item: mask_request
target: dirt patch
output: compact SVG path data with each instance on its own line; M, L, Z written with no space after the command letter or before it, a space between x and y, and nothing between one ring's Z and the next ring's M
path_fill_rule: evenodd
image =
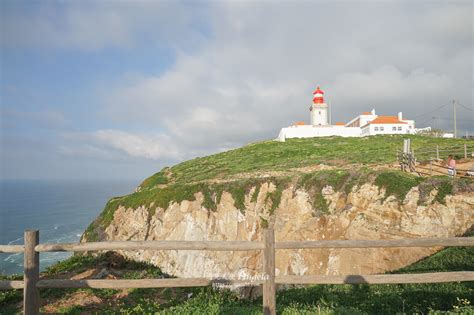
M237 174L223 179L213 179L193 182L188 184L206 183L213 184L227 183L245 179L257 178L287 177L299 174L301 175L319 171L332 170L356 170L365 167L373 170L396 169L400 169L400 165L398 163L365 165L356 163L357 164L347 164L347 162L343 160L332 160L327 162L332 165L322 164L317 164L294 168L284 171L285 170L275 171L267 171L263 172L261 171Z
M92 269L88 270L78 274L71 277L72 280L76 280L89 279L94 277L99 271L98 269Z
M102 299L89 292L83 291L78 291L72 293L61 299L55 301L51 303L46 302L46 304L43 308L43 312L48 313L58 313L62 312L66 309L79 306L82 307L97 305L101 305L104 301ZM93 311L93 309L89 309L88 311Z

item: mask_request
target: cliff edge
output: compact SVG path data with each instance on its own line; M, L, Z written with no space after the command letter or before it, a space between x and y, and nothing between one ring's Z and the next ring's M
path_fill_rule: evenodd
M474 221L474 184L471 180L451 179L447 177L419 178L396 170L395 149L403 142L400 136L350 139L343 138L291 140L285 143L263 142L208 157L191 160L163 170L147 179L132 194L111 199L103 211L84 233L81 241L117 240L260 240L262 228L269 227L275 229L276 240L381 239L461 236L471 228ZM379 273L403 267L435 252L440 248L404 248L400 249L349 249L279 250L276 259L277 275L328 274L358 274ZM165 251L122 251L123 255L134 260L148 262L158 266L166 273L180 277L209 277L236 274L257 275L261 269L261 254L257 252ZM421 146L447 140L412 136L412 144Z

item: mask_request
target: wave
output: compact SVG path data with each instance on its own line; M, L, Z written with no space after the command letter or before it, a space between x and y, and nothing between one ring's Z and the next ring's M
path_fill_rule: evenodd
M4 261L12 263L15 263L16 259L17 261L16 257L20 257L22 260L23 256L23 253L13 253L15 254L11 254L7 256L4 260Z
M19 244L16 242L19 242L21 240L23 240L24 237L19 237L21 238L18 238L8 243L8 245L14 245ZM24 242L21 242L21 244L22 243Z
M8 271L8 273L23 273L23 253L12 253L7 255L4 259L0 260L0 272ZM41 243L75 243L79 241L81 235L82 235L81 230L71 230L73 231L64 232L59 235L51 235L54 233L42 233L47 235L42 237ZM42 270L49 266L50 266L59 261L66 259L72 255L72 252L46 252L40 254L40 265ZM24 237L20 237L7 243L9 245L23 244ZM59 225L55 225L54 228L56 231L61 230Z

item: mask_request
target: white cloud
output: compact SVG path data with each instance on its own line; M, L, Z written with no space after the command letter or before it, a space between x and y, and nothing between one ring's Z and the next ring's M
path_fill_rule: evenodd
M117 130L99 130L94 133L94 137L105 146L124 151L131 156L136 157L141 157L150 159L171 158L179 159L180 155L176 147L167 135L146 135L134 134Z
M58 139L51 139L52 129L34 136L44 136L51 146L37 145L33 153L54 152L52 142L60 146L58 160L41 157L37 161L47 161L52 168L61 159L74 161L79 175L85 167L127 169L132 173L139 167L144 177L149 170L187 158L236 147L246 143L275 137L280 127L309 118L308 109L315 84L320 84L331 102L333 120L346 121L361 112L375 107L380 114L393 114L402 109L405 117L414 117L455 99L472 108L473 93L472 2L406 1L284 2L229 1L200 3L186 2L20 2L4 1L1 5L1 48L15 56L19 47L26 61L35 55L35 62L61 62L78 57L79 64L91 56L101 61L107 58L107 72L96 75L86 71L76 81L92 84L65 85L91 96L87 106L66 111L68 120L58 111L39 115L17 112L7 126L4 111L2 117L4 130L17 126L34 129L55 128L58 132L71 131ZM472 114L459 108L459 129L473 131ZM16 140L3 147L18 143L23 145L20 154L11 154L12 165L32 147L23 140ZM138 65L147 72L137 74L135 67L117 77L117 70ZM450 121L440 119L437 126L450 129ZM99 98L83 86L101 89ZM103 104L99 117L93 109L96 104ZM127 59L133 60L114 68L115 62ZM26 160L21 169L37 165ZM446 109L440 116L451 117ZM143 59L154 54L155 60ZM431 117L423 117L427 123Z
M348 120L358 113L375 107L379 113L393 114L401 110L409 117L417 115L430 108L438 107L452 98L454 94L470 103L472 96L463 79L471 75L471 70L459 65L471 63L472 47L466 44L468 33L472 35L471 24L465 17L466 4L421 4L415 9L403 2L389 2L386 6L373 3L337 3L332 5L327 3L242 3L229 2L216 4L212 9L213 38L194 54L178 53L175 65L163 73L132 78L126 77L114 87L103 92L107 115L117 121L152 129L159 128L184 151L193 153L225 147L234 147L247 142L275 137L279 128L300 120L309 120L308 108L311 101L311 93L317 82L322 85L333 105L334 120ZM430 25L435 24L444 8L448 10L448 15L443 17L443 23L456 22L455 30L436 30L435 41ZM453 38L453 34L462 29L464 35ZM459 50L453 51L452 45L461 43ZM450 63L457 67L444 67Z
M103 159L122 159L126 156L134 158L141 158L155 160L179 160L183 158L178 147L168 136L161 134L144 134L127 132L119 130L107 129L88 133L79 132L63 134L64 144L59 148L59 153L70 156L76 156L93 157Z
M368 73L349 73L338 76L334 82L329 87L334 96L332 97L336 106L334 110L341 105L348 109L369 111L372 107L383 109L388 114L393 114L402 110L408 110L413 113L417 112L412 108L414 104L431 104L440 106L446 92L453 89L453 79L444 74L427 73L422 69L416 69L404 76L400 70L392 66L385 66ZM359 107L365 103L365 108ZM351 107L355 105L355 109ZM422 111L426 109L420 108Z
M193 30L194 16L189 5L163 1L142 3L136 2L89 2L51 3L31 3L17 2L3 3L2 14L2 21L1 42L3 47L40 47L48 49L58 48L62 49L86 51L95 51L109 47L120 48L128 48L137 42L145 40L152 47L166 43L173 45L185 42L192 45L201 40L199 32ZM200 12L200 8L194 10Z
M61 111L44 109L41 111L31 111L6 109L1 111L1 120L2 124L8 124L11 128L22 126L27 126L32 127L32 126L43 129L60 129L70 124L70 122Z
M320 83L333 107L333 119L346 121L361 112L375 107L379 113L392 114L402 110L406 117L415 116L456 98L469 107L472 103L472 7L471 3L413 2L233 2L213 2L204 8L170 2L148 3L101 3L88 6L72 5L58 8L51 6L31 17L26 14L15 15L7 21L6 37L3 42L11 46L40 46L79 50L98 50L109 47L129 49L140 42L140 49L154 49L161 44L175 51L175 62L164 70L137 74L132 69L119 78L105 81L100 95L106 120L111 118L114 129L104 129L71 137L71 142L61 149L64 154L82 154L95 155L104 159L122 157L156 160L178 160L239 146L248 142L276 137L279 128L301 120L308 121L311 92ZM206 32L198 31L203 27L211 27Z

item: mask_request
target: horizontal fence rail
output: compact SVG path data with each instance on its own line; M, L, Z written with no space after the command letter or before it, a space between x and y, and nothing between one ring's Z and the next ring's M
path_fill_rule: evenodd
M119 250L199 250L222 251L238 251L261 250L265 248L263 242L237 241L176 241L168 240L166 241L119 241L97 242L84 243L46 244L36 245L35 250L39 252L54 252L71 251L75 252L88 251Z
M363 275L303 275L301 276L295 275L275 276L275 283L280 284L401 284L434 283L459 282L474 281L474 272L466 271L458 272L444 272L412 274ZM208 286L216 284L235 285L245 285L250 282L246 280L235 280L208 278L191 278L173 279L148 279L116 280L76 280L62 279L40 280L37 284L37 288L85 288L108 289L149 288L197 287ZM23 289L24 286L23 281L0 281L0 289L4 290L9 289ZM263 284L265 280L252 280L252 284L257 285Z
M0 245L0 253L20 253L24 252L24 246L22 245Z
M122 250L198 250L221 251L240 251L263 250L264 246L263 242L253 241L108 241L106 242L74 243L60 243L40 244L35 247L35 251L40 252L59 252L70 251L74 252L89 251ZM328 240L306 241L286 241L274 242L275 249L306 249L329 248L379 248L402 247L432 247L441 246L445 247L462 246L474 246L474 238L468 237L455 237L451 238L428 238L406 239L374 240ZM2 245L0 248L0 253L20 253L24 251L24 246Z
M284 241L275 243L275 249L306 249L329 248L382 248L415 247L434 247L441 246L445 247L460 246L474 246L474 238L468 237L461 237L457 238L429 238L407 239L377 240L337 240L315 241Z
M276 306L276 284L398 284L421 283L435 283L469 281L474 281L474 271L466 271L408 274L352 275L275 275L275 250L338 248L376 248L474 246L474 238L468 237L402 239L378 240L325 240L303 241L285 241L275 242L274 232L270 229L265 229L263 235L263 241L179 241L175 240L155 241L114 241L83 243L39 244L39 231L25 231L25 245L0 245L0 253L24 253L25 259L25 267L24 280L0 280L0 290L24 289L24 314L39 314L39 288L89 288L106 289L194 287L217 285L263 285L263 302L264 314L275 314ZM92 279L73 280L69 279L39 279L39 252L60 252L67 251L80 252L109 250L187 250L232 251L251 251L258 250L263 252L263 270L266 279L242 279L198 278L131 279L112 280Z
M431 273L409 274L398 274L376 275L359 275L337 276L314 275L298 276L289 275L276 277L276 283L283 284L405 284L428 283L437 283L469 281L474 281L474 272L464 271L460 272L443 272Z

